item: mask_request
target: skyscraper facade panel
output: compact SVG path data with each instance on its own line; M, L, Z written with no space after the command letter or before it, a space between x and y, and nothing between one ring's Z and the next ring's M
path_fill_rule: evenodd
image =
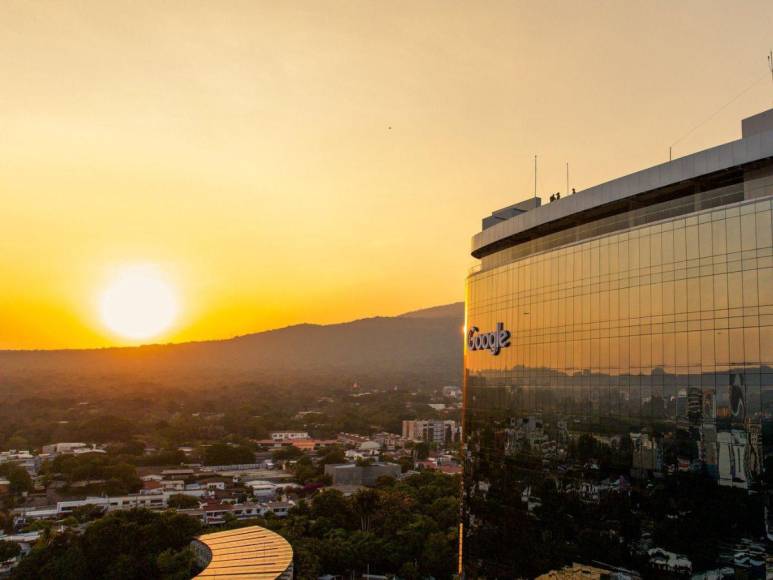
M773 536L773 520L768 519L773 461L773 146L730 166L652 189L615 180L627 193L580 215L553 208L554 222L519 215L513 219L539 229L497 223L498 232L474 242L474 254L482 260L467 279L464 410L465 467L462 571L468 577L534 577L575 564L621 567L646 575L716 572L721 577L764 577ZM740 140L771 141L773 132L763 131Z

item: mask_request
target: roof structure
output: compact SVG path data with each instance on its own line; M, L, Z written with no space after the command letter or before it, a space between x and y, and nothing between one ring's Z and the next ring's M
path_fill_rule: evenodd
M472 255L480 258L506 246L521 238L530 239L554 230L555 225L573 220L578 221L581 214L591 215L616 202L621 202L645 193L666 188L702 176L717 174L734 168L751 167L755 163L773 157L773 109L744 120L742 138L645 169L589 188L545 205L523 206L527 210L505 215L493 221L487 221L483 230L472 238Z
M197 555L208 551L208 562L205 569L194 578L201 579L210 579L259 580L292 578L292 567L293 553L292 548L286 540L277 534L258 525L203 535L193 542L193 548Z

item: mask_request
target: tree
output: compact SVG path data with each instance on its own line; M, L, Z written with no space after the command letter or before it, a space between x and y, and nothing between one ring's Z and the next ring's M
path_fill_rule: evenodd
M437 578L449 578L453 574L453 570L455 543L456 539L453 534L448 534L444 532L436 532L428 535L424 544L420 561L421 567L427 575L433 576Z
M90 417L77 426L77 435L78 439L87 441L100 442L116 441L117 442L127 442L131 440L136 428L133 422L125 418L112 415Z
M292 445L284 446L272 452L272 460L275 462L281 462L279 461L298 459L304 455L303 451Z
M407 456L404 456L399 458L397 462L401 467L401 472L404 473L414 468L414 462L412 458Z
M181 509L190 509L197 508L199 504L199 500L191 496L183 494L174 494L169 496L167 502L168 508Z
M103 517L105 509L104 507L91 504L81 506L77 506L72 510L71 515L80 523L84 523Z
M110 447L109 452L115 455L119 455L142 456L146 445L140 441L135 440L131 440L124 443Z
M4 531L8 533L12 532L13 528L13 517L10 512L0 510L0 532Z
M366 532L370 530L371 517L375 513L379 506L379 493L373 489L364 489L357 492L352 498L353 507L355 512L360 518L361 531Z
M182 576L188 556L177 553L186 550L191 540L200 530L201 525L197 519L171 511L158 513L140 509L110 513L88 526L82 536L67 531L53 536L50 541L40 543L23 559L12 575L12 580L21 580L45 578L70 579L92 578L98 580L116 579L137 580L167 578L171 580L191 576ZM163 558L159 558L163 552L168 552ZM192 571L188 567L186 575Z
M346 462L346 457L344 449L337 445L334 445L326 448L321 454L319 460L319 465L324 466L330 464L341 464Z
M178 551L171 549L167 549L160 553L157 559L157 566L164 580L188 580L192 575L195 565L194 555L188 547Z
M421 577L417 563L412 561L408 561L403 564L400 569L400 577L409 580L419 580Z
M422 441L415 446L415 455L417 460L426 460L429 456L430 449L430 445L426 442Z
M126 463L121 463L110 466L104 468L104 477L108 480L106 484L106 493L111 494L119 495L136 492L142 487L142 483L139 478L135 467Z
M19 495L25 492L30 493L33 489L33 485L31 477L25 469L17 465L9 463L0 465L0 474L8 479L11 493Z
M294 474L298 483L303 484L317 480L321 474L319 470L313 464L309 456L303 455L296 463L294 467Z
M216 443L205 448L204 461L205 465L223 465L246 464L251 464L255 462L255 454L253 450L245 446L239 445L233 445L225 443Z
M320 492L314 496L311 502L311 516L316 520L322 520L326 523L322 528L346 528L350 526L353 520L353 514L349 502L339 490L328 489Z
M20 435L13 435L6 441L4 447L10 449L20 450L29 448L29 443L27 439Z
M77 580L90 577L86 559L80 547L77 536L72 531L54 536L49 543L36 545L29 554L20 561L17 567L12 570L11 580L39 580L43 578L54 578L64 580Z
M315 538L301 538L293 542L294 561L295 573L298 578L317 578L322 572L320 554L322 550L321 542Z
M13 542L4 541L0 540L0 562L6 561L17 556L21 553L21 549L19 545Z

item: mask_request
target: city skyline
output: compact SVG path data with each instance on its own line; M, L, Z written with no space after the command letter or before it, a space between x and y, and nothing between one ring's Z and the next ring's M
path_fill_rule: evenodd
M0 194L5 217L0 245L0 349L71 348L224 338L302 322L330 323L376 315L390 315L462 299L470 237L489 210L527 199L533 192L533 157L539 155L538 193L544 198L566 188L566 162L570 169L570 186L579 190L668 159L669 145L676 157L739 137L738 119L771 107L770 77L764 69L773 14L763 1L742 6L656 3L638 7L605 3L535 6L524 3L492 3L486 11L463 5L346 3L284 6L237 3L216 7L203 3L158 6L10 2L0 7L0 62L6 75L0 110ZM100 307L124 271L150 264L172 288L173 303L160 316L171 321L153 335L116 330Z

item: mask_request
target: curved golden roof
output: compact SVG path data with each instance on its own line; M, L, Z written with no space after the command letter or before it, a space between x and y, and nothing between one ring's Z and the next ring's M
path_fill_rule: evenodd
M275 579L282 577L291 577L293 553L291 545L279 535L258 525L208 534L199 537L198 541L211 551L211 560L204 570L194 578L203 579L217 578L222 579L254 580Z

